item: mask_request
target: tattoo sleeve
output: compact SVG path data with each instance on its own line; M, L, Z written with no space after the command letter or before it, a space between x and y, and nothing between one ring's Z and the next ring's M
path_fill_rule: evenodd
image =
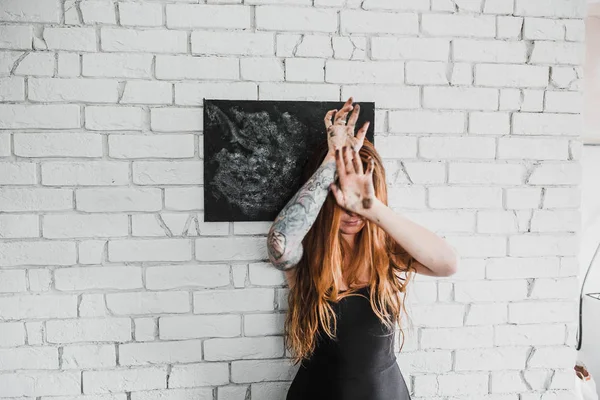
M336 164L334 159L326 159L310 178L289 201L277 216L269 231L267 246L270 260L278 270L287 270L294 267L301 259L303 250L302 241L315 221L328 194L330 185L336 178Z

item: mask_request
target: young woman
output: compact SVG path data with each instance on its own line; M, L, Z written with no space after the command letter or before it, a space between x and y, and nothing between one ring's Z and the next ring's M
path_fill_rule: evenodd
M453 248L437 235L388 208L385 172L381 160L372 143L364 139L369 123L365 124L354 134L360 106L353 106L351 97L340 110L330 110L325 117L327 140L305 167L304 184L277 216L268 234L269 258L275 267L285 272L289 288L289 308L285 323L286 346L300 367L288 391L286 400L407 400L410 396L394 354L395 327L399 324L408 282L414 273L436 276L449 276L456 272L457 256Z

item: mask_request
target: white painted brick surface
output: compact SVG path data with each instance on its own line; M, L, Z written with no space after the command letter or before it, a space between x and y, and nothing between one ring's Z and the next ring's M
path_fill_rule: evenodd
M447 238L461 254L458 273L448 278L417 277L408 293L405 345L397 358L414 399L534 400L569 397L572 381L566 378L575 352L566 344L576 320L578 234L580 230L580 136L581 128L584 0L403 0L237 0L109 1L101 0L2 1L0 8L0 296L0 370L0 398L32 399L89 397L98 400L159 400L167 397L212 400L283 399L294 374L283 340L288 291L284 275L268 263L265 237L271 222L204 222L203 99L342 101L352 95L357 102L375 101L375 145L384 160L390 207Z

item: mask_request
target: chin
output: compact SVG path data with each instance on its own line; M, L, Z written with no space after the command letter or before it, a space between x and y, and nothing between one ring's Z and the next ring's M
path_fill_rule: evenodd
M340 231L345 234L355 234L359 232L364 228L365 225L366 224L362 223L356 226L352 226L343 224L340 225Z

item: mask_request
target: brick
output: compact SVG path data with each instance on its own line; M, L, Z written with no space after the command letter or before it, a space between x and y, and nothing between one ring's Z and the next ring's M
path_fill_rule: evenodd
M55 54L48 52L30 52L23 58L14 71L14 75L33 76L53 76L55 67ZM59 74L60 72L60 58L59 56ZM77 60L79 60L79 56L77 55Z
M172 184L203 184L203 163L196 161L137 161L133 163L133 183L143 185Z
M584 42L586 35L586 25L584 19L575 19L571 20L564 20L566 32L566 40L569 41Z
M528 288L527 281L523 279L521 280L512 279L510 280L482 281L471 282L473 281L458 282L454 283L455 289L455 295L456 301L463 302L487 302L518 301L527 299Z
M494 110L498 109L499 93L496 89L478 88L461 88L439 87L423 87L423 108L430 108L454 109L467 110Z
M108 242L108 259L113 262L152 261L186 261L191 259L191 241L184 239L158 239L154 240L113 240Z
M25 50L32 49L33 30L31 26L9 25L0 26L0 48L6 49Z
M406 63L406 72L405 83L412 85L447 85L449 82L449 75L447 65L446 63L438 62L432 62L410 61Z
M114 54L99 53L95 54L82 54L83 76L98 77L146 78L150 78L152 75L151 68L153 55L148 54L128 54L124 53L120 54Z
M456 250L461 256L466 258L475 257L481 258L484 257L501 257L506 256L506 238L503 236L489 236L446 236L446 238L451 245L453 245ZM461 296L460 294L456 295L456 287L457 283L455 283L455 296L457 301L461 297L460 301L469 302L468 296ZM477 284L486 285L482 282L477 282ZM490 300L476 300L479 301L492 301ZM510 292L505 294L510 297ZM523 298L527 297L524 294Z
M275 54L274 43L274 35L271 33L263 33L259 32L255 33L239 32L216 32L194 31L191 36L191 48L192 54L211 55L240 55L263 56Z
M508 39L517 40L521 39L521 33L523 28L524 20L522 17L506 16L497 16L497 33L496 37L499 39Z
M391 84L404 82L404 63L395 61L386 61L368 62L354 61L328 60L325 65L326 71L325 80L329 83L348 83L352 84L361 83L382 83Z
M102 51L108 51L168 53L187 53L187 32L170 30L154 30L156 29L145 30L102 28L101 35Z
M352 95L357 103L369 101L375 102L380 108L415 109L420 107L420 96L418 87L414 87L395 85L376 85L365 84L361 85L343 85L341 97L346 99Z
M259 311L272 311L274 307L274 293L273 289L267 288L248 288L244 289L238 289L197 291L193 293L194 313L213 313L236 312Z
M570 277L553 278L544 278L536 279L530 298L535 299L562 299L571 300L579 298L578 278L574 276Z
M178 363L188 363L201 361L203 344L201 340L181 340L179 341L168 341L141 343L129 343L120 345L119 359L121 365L145 365L160 364L169 362Z
M455 61L461 61L497 63L525 63L527 60L527 44L523 41L508 41L461 39L457 39L453 41L453 55Z
M38 4L34 2L26 2L19 0L4 0L0 12L0 21L21 22L35 22L58 23L60 22L61 7L58 0L48 1Z
M92 24L96 23L111 24L116 24L115 4L102 1L86 1L80 3L79 6L84 24Z
M246 99L249 100L257 100L258 94L258 89L256 83L252 82L225 82L213 83L209 82L205 83L185 82L175 83L175 104L180 105L197 105L202 106L204 103L204 99L229 99L234 98L240 100Z
M235 5L198 5L192 4L188 5L180 4L168 4L166 7L167 27L172 28L207 28L230 29L247 29L251 28L251 7Z
M392 208L413 209L422 209L426 207L426 199L424 187L416 186L410 186L406 187L396 187L388 189L389 199L389 206Z
M283 273L277 269L273 267L271 263L251 263L248 267L249 273L249 277L250 283L254 285L267 286L280 286L286 283L285 277Z
M106 246L106 240L84 240L78 243L78 260L80 264L101 264L103 260L104 256L104 250Z
M132 81L134 80L126 82L120 103L125 104L171 104L173 100L173 85L167 82L149 81Z
M512 211L481 210L477 214L477 232L484 233L515 233L519 232L521 227L519 219L516 212Z
M489 325L506 323L508 318L508 309L507 304L497 303L482 303L471 305L468 312L465 317L465 326L480 325Z
M533 185L578 185L581 181L581 167L578 163L572 162L564 162L566 163L551 164L547 163L538 165L533 171L529 177L527 183Z
M454 328L436 328L438 329L425 328L421 330L421 344L424 349L450 349L487 347L491 347L493 343L493 328L491 327L476 327Z
M167 373L166 367L160 366L151 366L153 367L122 368L111 370L85 371L81 373L82 381L80 384L85 386L89 394L104 393L109 393L130 391L134 392L138 391L147 390L166 389Z
M475 66L475 84L479 85L497 87L524 87L533 88L537 87L544 88L548 85L548 66L522 65L494 64L479 64Z
M0 78L0 101L6 101L4 102L15 101L25 101L25 84L23 78L13 77L7 77L5 78Z
M204 206L204 192L203 188L197 187L187 187L185 188L165 188L165 208L171 210L203 210Z
M37 183L36 178L36 164L27 162L20 162L16 163L12 162L0 162L0 185L34 185Z
M397 135L390 135L388 136L378 136L376 142L376 148L382 158L391 158L395 159L400 157L405 158L415 158L417 153L417 138Z
M586 7L584 3L573 1L569 1L553 0L549 1L533 0L516 0L515 15L536 16L540 17L561 18L580 18L584 16Z
M494 158L495 154L495 140L492 138L466 137L420 137L419 148L420 156L427 159L442 159L446 158L469 159L479 159Z
M39 237L39 219L37 215L16 215L4 214L0 216L0 238L28 238Z
M44 216L43 221L43 236L49 238L71 238L84 237L88 238L97 237L127 236L128 232L128 219L126 215L111 215L103 214L83 215L53 214Z
M276 55L279 57L311 57L328 58L335 57L336 41L348 38L337 37L333 37L323 34L299 34L284 33L276 35ZM357 43L363 38L355 38ZM352 42L349 43L352 47Z
M294 31L333 32L337 30L338 22L336 10L301 7L294 7L270 6L265 6L257 7L255 12L256 26L257 30Z
M393 111L389 113L389 128L390 132L399 133L463 133L465 128L465 113L458 111L441 111L419 110L409 111Z
M438 209L445 209L454 208L458 209L481 208L498 208L502 207L502 189L493 187L461 187L456 186L452 187L429 187L429 204L431 208Z
M406 213L407 217L435 232L473 232L475 229L475 213L470 211L450 211L429 210L425 211L415 211ZM465 269L464 261L462 259L460 269L461 271Z
M419 31L419 26L418 15L414 13L397 13L370 11L351 10L344 10L340 12L341 20L341 33L383 33L406 34L416 35Z
M62 366L66 369L88 368L93 369L97 368L102 369L114 368L116 365L116 351L114 346L109 344L99 345L68 345L63 347L62 358Z
M557 208L577 208L581 203L581 188L577 187L559 188L561 187L551 187L545 189L545 195L543 201L543 207L548 209Z
M244 334L248 336L281 335L284 331L284 326L285 314L278 313L280 314L248 314L244 316Z
M283 356L284 350L283 337L279 336L272 337L240 338L221 338L209 339L204 342L204 359L211 361L250 359L278 358Z
M89 188L85 189L76 189L76 196L77 210L91 212L114 212L137 211L157 211L161 209L162 203L160 189L152 188Z
M77 290L104 289L138 289L142 288L142 271L140 267L128 266L100 266L98 267L62 268L54 270L55 281L57 289L66 291Z
M505 112L471 112L469 116L469 127L468 129L469 133L474 133L484 135L506 135L510 133L510 114Z
M325 60L314 58L289 58L285 60L285 77L286 81L309 82L323 82L325 73L324 71Z
M45 42L50 50L57 50L80 51L94 52L97 50L96 39L96 32L94 28L64 27L55 27L57 28L46 27L43 32Z
M226 238L200 238L195 240L196 255L196 259L201 261L230 260L255 260L267 258L266 249L262 247L265 239L262 237L228 237Z
M80 372L76 371L50 371L46 370L41 372L27 371L22 371L11 373L3 373L0 379L0 384L3 388L3 395L12 396L23 396L54 395L58 396L65 395L76 395L81 392Z
M160 79L225 79L234 80L239 78L239 62L236 58L222 57L200 57L178 56L156 56L156 77Z
M0 136L0 157L7 157L11 155L11 136L13 136L9 133L1 133Z
M484 5L483 12L487 14L513 14L514 10L514 4L512 1L502 0L487 0Z
M498 347L482 349L460 349L456 351L455 367L456 371L483 370L488 371L496 371L517 369L524 369L530 350L529 346L513 346L509 347ZM485 359L485 366L481 361Z
M76 261L76 251L74 242L58 241L28 241L24 242L14 241L9 242L0 243L0 266L40 265L42 266L51 265L73 265ZM3 318L8 318L10 313L3 306ZM49 319L53 316L45 314ZM24 308L22 312L28 309Z
M437 38L420 38L382 37L371 37L371 54L373 59L380 59L385 60L389 59L435 61L447 61L449 52L449 39Z
M508 279L531 278L535 278L557 276L559 272L559 259L556 257L510 257L508 258L491 258L487 260L486 268L486 277L489 279Z
M525 209L538 208L541 200L541 189L537 188L506 188L506 205L507 209Z
M85 106L85 112L86 128L92 130L97 130L101 131L108 130L142 130L143 126L143 112L142 108L136 107L126 107L122 106L118 107L110 106Z
M421 24L421 30L429 36L471 37L495 37L495 17L485 15L435 14L423 14Z
M37 133L22 133L14 134L14 147L15 155L23 157L98 157L102 156L102 136L98 134L80 133L68 133L52 132L50 133L41 132Z
M583 93L578 91L576 92L568 92L546 91L544 101L545 99L544 110L549 112L572 113L578 114L584 110Z
M77 105L36 105L14 104L0 104L0 129L49 129L76 128L80 128L80 107Z
M576 255L577 247L577 241L575 236L564 235L523 235L513 236L509 238L509 256L571 256Z
M513 115L513 134L520 135L552 135L577 136L581 133L582 127L582 119L580 115L576 115L552 113L517 113Z
M53 211L70 210L73 208L72 191L67 189L26 188L5 188L0 189L0 208L3 212L38 211Z
M453 304L442 304L420 305L412 307L414 309L412 318L415 325L422 327L437 327L441 328L446 327L461 327L465 310L464 305L455 303Z
M481 163L449 163L448 183L469 184L506 185L517 185L522 184L525 174L525 167L520 164L503 164Z
M569 155L568 141L561 139L527 138L511 137L513 138L500 138L498 142L498 159L510 159L521 160L525 159L542 160L567 160Z
M168 291L162 292L155 291L151 292L142 292L112 293L106 295L106 304L108 309L117 315L143 314L166 313L187 313L190 311L189 302L189 294L183 291Z
M583 44L584 43L564 42L536 41L532 52L530 62L532 63L547 64L580 65L583 63L585 55L585 48Z
M202 110L191 108L152 108L150 114L151 130L159 132L177 132L200 131L203 129L203 115Z
M159 333L160 339L166 340L173 339L185 339L209 337L231 337L240 336L241 332L241 316L228 314L226 315L209 315L181 316L168 316L160 317L159 322Z
M229 384L229 363L205 363L182 365L175 365L171 370L169 381L169 388L185 388L201 386L213 386ZM212 396L212 387L210 390L210 396Z
M230 268L225 265L191 265L150 267L146 269L146 288L154 290L171 289L190 286L210 288L226 286L230 285Z
M430 6L428 0L411 0L403 2L398 2L391 0L367 0L361 5L365 9L373 9L396 10L416 11L423 10L429 10Z
M118 98L118 81L99 79L54 79L30 78L28 82L28 95L30 100L45 102L93 102L116 103Z
M533 324L548 323L573 322L575 319L578 302L572 301L538 301L515 302L508 305L509 309L509 323L514 324Z
M240 77L242 80L257 81L283 81L284 77L284 68L282 60L275 58L258 57L254 58L250 57L245 57L240 59Z
M120 24L124 26L159 26L163 25L163 6L157 2L156 4L150 3L117 3L119 10L120 20Z
M340 89L339 85L325 84L301 83L264 83L259 85L259 100L294 100L317 101L339 101Z
M564 40L565 36L565 25L563 21L559 20L544 18L524 18L524 23L523 38L529 40Z
M337 59L356 60L361 60L365 59L367 47L367 38L363 37L349 36L343 37L334 37L331 39L331 43L333 50L333 57Z
M189 158L194 156L194 136L190 134L174 135L163 134L165 135L108 135L109 155L114 158L126 158L130 159L135 158Z

